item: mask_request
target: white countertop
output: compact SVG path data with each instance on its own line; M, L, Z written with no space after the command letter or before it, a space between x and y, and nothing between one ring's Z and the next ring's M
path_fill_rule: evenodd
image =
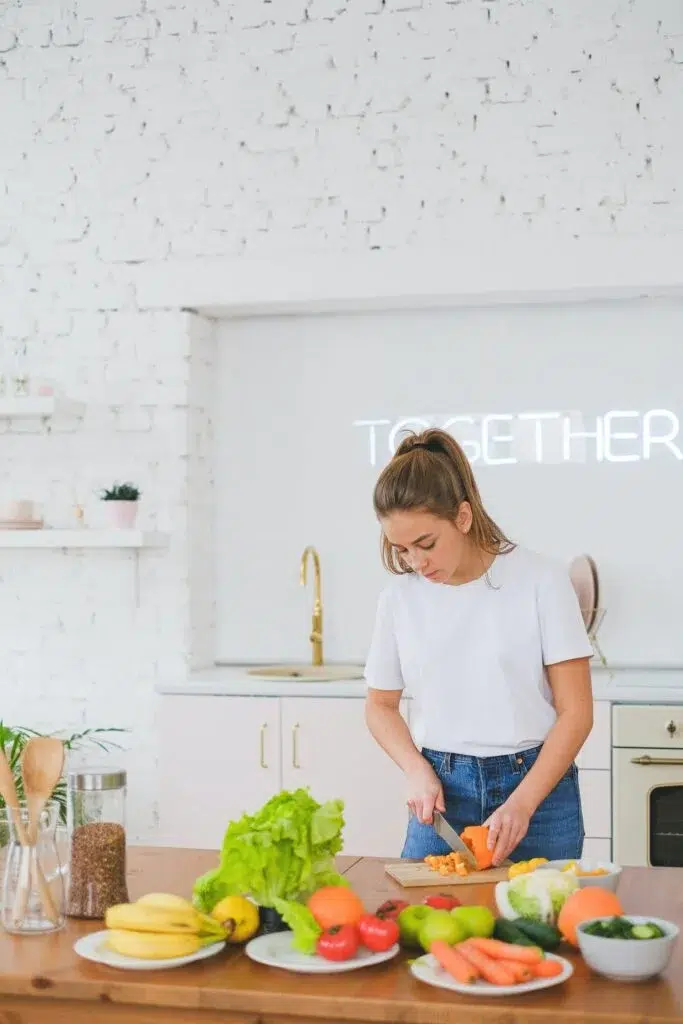
M159 683L156 691L163 695L232 696L363 698L366 692L366 685L363 679L328 682L308 682L292 680L268 681L260 680L247 674L247 666L226 666L211 667L192 673L188 679L179 682ZM599 666L592 666L593 690L595 699L618 703L660 703L683 704L683 669L615 669L610 672Z
M256 678L247 674L247 669L251 666L239 666L226 665L211 667L193 672L187 680L176 683L162 683L157 686L157 692L165 694L243 696L348 697L365 697L366 685L364 679L347 680L324 682L310 682L286 679L269 681Z

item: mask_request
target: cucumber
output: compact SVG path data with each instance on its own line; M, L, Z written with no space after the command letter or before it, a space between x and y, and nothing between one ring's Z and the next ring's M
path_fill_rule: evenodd
M540 946L545 952L551 952L555 950L559 947L562 937L558 929L551 925L533 920L518 918L513 922L517 929L523 933L535 945Z
M537 942L533 941L520 929L512 922L503 918L498 918L495 922L493 936L498 940L515 945L526 946L538 946Z
M662 937L663 933L659 927L653 924L638 924L632 926L632 937L638 939L649 939Z

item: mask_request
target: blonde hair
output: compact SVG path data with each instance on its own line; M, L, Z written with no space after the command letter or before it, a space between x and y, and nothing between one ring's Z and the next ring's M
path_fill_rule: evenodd
M380 520L397 511L424 510L442 519L454 522L462 503L468 501L472 512L472 523L469 535L480 550L490 553L507 553L516 546L486 512L468 458L459 443L447 432L437 428L430 428L418 434L412 433L402 441L391 460L380 474L374 489L373 500L375 513ZM383 533L381 547L383 564L392 573L401 574L414 571L403 562Z

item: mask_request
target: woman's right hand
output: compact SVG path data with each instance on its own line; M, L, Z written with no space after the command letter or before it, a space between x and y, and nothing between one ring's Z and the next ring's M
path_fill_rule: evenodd
M407 803L410 810L421 823L432 823L434 810L445 813L445 803L442 785L428 761L424 760L422 764L407 773L408 795Z

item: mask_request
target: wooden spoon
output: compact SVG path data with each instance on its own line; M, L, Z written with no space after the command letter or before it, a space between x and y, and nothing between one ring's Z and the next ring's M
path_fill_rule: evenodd
M28 845L35 848L38 836L41 814L62 775L65 754L63 741L52 737L31 737L23 750L21 761L21 767L25 798L28 810ZM45 911L52 922L57 923L58 913L37 857L35 863L36 877ZM30 888L30 869L31 859L35 856L32 850L28 852L28 866L23 873L15 909L15 920L22 920L26 910Z
M21 766L25 797L29 814L29 839L32 845L36 844L41 813L49 800L62 775L65 754L63 742L57 738L37 736L29 739L22 753Z

